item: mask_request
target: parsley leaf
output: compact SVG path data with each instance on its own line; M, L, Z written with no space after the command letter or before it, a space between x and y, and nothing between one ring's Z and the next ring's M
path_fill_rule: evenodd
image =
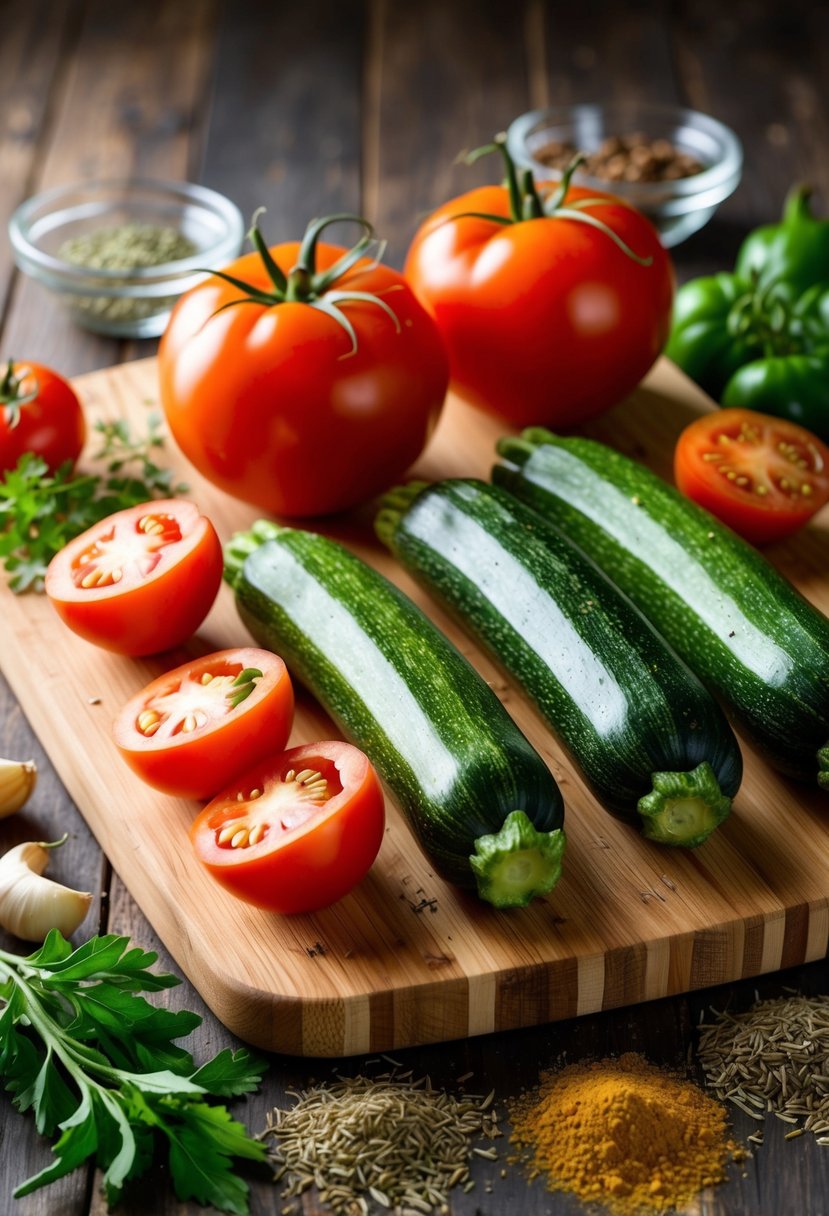
M103 470L76 475L68 461L50 475L46 463L33 453L25 453L0 481L0 559L9 575L9 586L17 593L42 590L45 571L51 558L70 540L114 512L160 497L169 497L186 492L187 486L173 483L172 471L157 464L154 456L164 444L160 415L149 415L147 435L134 438L126 421L96 422L94 430L100 437L100 446L91 457Z
M242 1216L248 1212L248 1186L234 1171L234 1158L265 1161L267 1149L221 1106L208 1103L208 1096L236 1096L257 1089L266 1066L245 1049L223 1051L198 1069L189 1052L171 1041L191 1032L201 1020L194 1013L156 1008L139 994L179 983L175 977L150 971L157 955L129 946L129 939L112 935L95 936L76 950L54 929L39 950L26 959L0 950L0 1077L19 1111L33 1110L39 1132L51 1136L59 1132L52 1162L14 1191L19 1198L61 1177L93 1157L104 1173L103 1184L109 1204L116 1204L127 1182L147 1171L159 1142L166 1141L172 1180L179 1200L193 1199Z

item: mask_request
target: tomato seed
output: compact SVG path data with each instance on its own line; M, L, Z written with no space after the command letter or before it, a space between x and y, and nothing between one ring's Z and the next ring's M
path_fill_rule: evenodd
M161 723L160 715L156 712L152 710L144 710L139 715L137 719L137 725L139 730L146 735L151 735L158 729Z

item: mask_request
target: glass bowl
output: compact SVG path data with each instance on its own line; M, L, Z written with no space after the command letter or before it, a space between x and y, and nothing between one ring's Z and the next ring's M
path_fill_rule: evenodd
M114 179L56 187L30 198L15 211L8 226L15 261L20 269L57 295L79 325L96 332L122 338L158 337L164 330L173 304L179 296L205 276L195 272L221 267L239 254L246 229L239 209L221 194L196 184ZM115 269L89 268L64 257L65 244L104 229L118 228L124 225L142 225L175 230L195 246L195 253L159 264Z
M517 118L507 130L507 147L518 167L531 169L538 180L557 180L561 174L538 158L544 148L555 142L572 143L580 152L596 152L605 139L641 132L650 140L664 139L703 165L703 171L671 181L610 181L586 175L582 170L577 170L573 180L577 184L617 195L647 215L657 228L664 247L675 246L702 227L710 219L719 204L734 192L741 178L743 156L741 142L729 128L708 115L680 107L634 103L615 103L606 105L582 104L531 111Z

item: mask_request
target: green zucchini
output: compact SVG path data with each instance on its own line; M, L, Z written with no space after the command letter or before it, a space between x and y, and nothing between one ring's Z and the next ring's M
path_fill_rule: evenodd
M226 550L226 577L233 587L240 616L258 642L280 653L289 668L314 694L343 733L366 753L392 791L426 854L442 877L461 886L476 886L479 896L498 907L522 906L553 887L560 876L564 845L562 796L547 766L515 724L485 681L417 606L384 577L334 541L315 534L260 521L248 532L235 535Z
M693 847L703 842L728 813L742 776L742 758L733 733L718 705L639 613L570 542L505 491L477 480L450 480L427 486L415 482L386 494L375 525L378 535L416 580L428 589L519 682L573 757L594 794L609 811L641 827L646 837L663 843Z
M553 523L578 546L622 589L715 695L721 698L762 754L783 773L829 789L829 621L762 557L757 551L653 473L605 445L583 438L560 438L540 429L529 429L519 438L504 438L497 447L503 462L494 468L493 479Z

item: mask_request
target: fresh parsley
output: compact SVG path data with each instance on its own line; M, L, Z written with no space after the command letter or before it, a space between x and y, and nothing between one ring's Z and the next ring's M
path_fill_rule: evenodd
M126 421L97 422L94 428L102 440L91 460L102 463L102 471L75 475L69 461L50 474L44 460L32 453L23 454L15 468L8 471L0 482L0 556L14 592L41 590L48 562L67 542L112 513L159 497L169 497L186 492L186 486L174 484L171 470L157 465L155 456L164 443L157 414L148 417L148 433L142 438L133 437Z
M224 1050L201 1067L174 1040L188 1034L202 1021L194 1012L159 1009L137 994L165 989L180 982L175 976L150 971L158 956L129 945L129 938L113 935L97 936L75 949L54 929L40 949L26 959L0 950L0 1076L19 1111L33 1110L39 1133L57 1137L54 1162L16 1188L15 1197L23 1196L62 1177L92 1157L104 1172L103 1184L109 1205L117 1202L125 1184L147 1170L158 1142L167 1141L169 1168L179 1201L194 1200L242 1216L248 1212L248 1185L234 1173L232 1158L266 1161L266 1147L230 1116L225 1106L208 1104L207 1095L233 1097L256 1089L266 1066L244 1049Z

